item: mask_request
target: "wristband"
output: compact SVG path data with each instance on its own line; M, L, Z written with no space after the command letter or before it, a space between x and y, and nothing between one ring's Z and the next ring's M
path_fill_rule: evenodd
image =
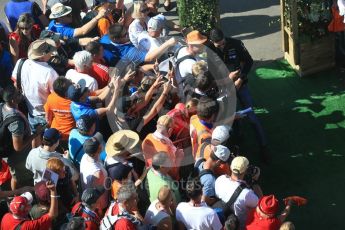
M51 198L60 198L60 195L50 195Z

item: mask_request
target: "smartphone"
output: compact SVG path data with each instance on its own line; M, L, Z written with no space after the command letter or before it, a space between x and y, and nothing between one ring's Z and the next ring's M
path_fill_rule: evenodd
M169 70L170 72L173 68L173 64L171 60L169 58Z

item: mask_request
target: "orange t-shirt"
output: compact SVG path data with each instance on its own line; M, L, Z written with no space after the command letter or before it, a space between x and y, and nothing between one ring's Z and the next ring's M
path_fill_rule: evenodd
M55 128L60 131L62 136L61 140L67 140L70 132L75 126L75 121L71 112L70 107L71 101L68 99L61 97L55 93L53 92L48 96L46 104L44 106L45 111L48 118L50 118L51 122L51 128Z

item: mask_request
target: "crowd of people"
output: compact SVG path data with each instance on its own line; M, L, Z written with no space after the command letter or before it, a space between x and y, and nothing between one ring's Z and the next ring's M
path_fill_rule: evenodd
M159 0L135 1L127 8L122 0L96 0L90 8L84 0L42 1L42 10L37 3L26 0L11 0L4 6L9 28L4 23L0 23L0 95L0 148L1 166L0 171L1 229L119 229L194 229L235 230L294 229L294 225L286 220L292 205L305 205L306 199L297 196L287 197L282 203L273 195L265 195L258 183L261 169L250 164L241 148L239 140L244 136L240 123L248 121L253 125L259 147L258 153L263 163L270 164L268 142L263 128L253 109L253 103L248 87L248 75L253 63L251 56L241 41L225 36L221 29L215 28L207 34L188 28L181 28L158 11ZM171 10L171 2L167 0L163 5L166 10Z

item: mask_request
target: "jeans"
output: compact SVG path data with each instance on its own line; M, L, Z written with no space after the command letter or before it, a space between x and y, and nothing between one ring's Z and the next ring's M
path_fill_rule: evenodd
M267 145L267 139L265 133L261 124L258 118L254 112L254 111L247 113L247 117L254 128L259 142L260 146L263 147ZM253 102L247 84L245 84L241 86L241 87L237 92L237 98L242 108L245 109L251 107L253 107Z

